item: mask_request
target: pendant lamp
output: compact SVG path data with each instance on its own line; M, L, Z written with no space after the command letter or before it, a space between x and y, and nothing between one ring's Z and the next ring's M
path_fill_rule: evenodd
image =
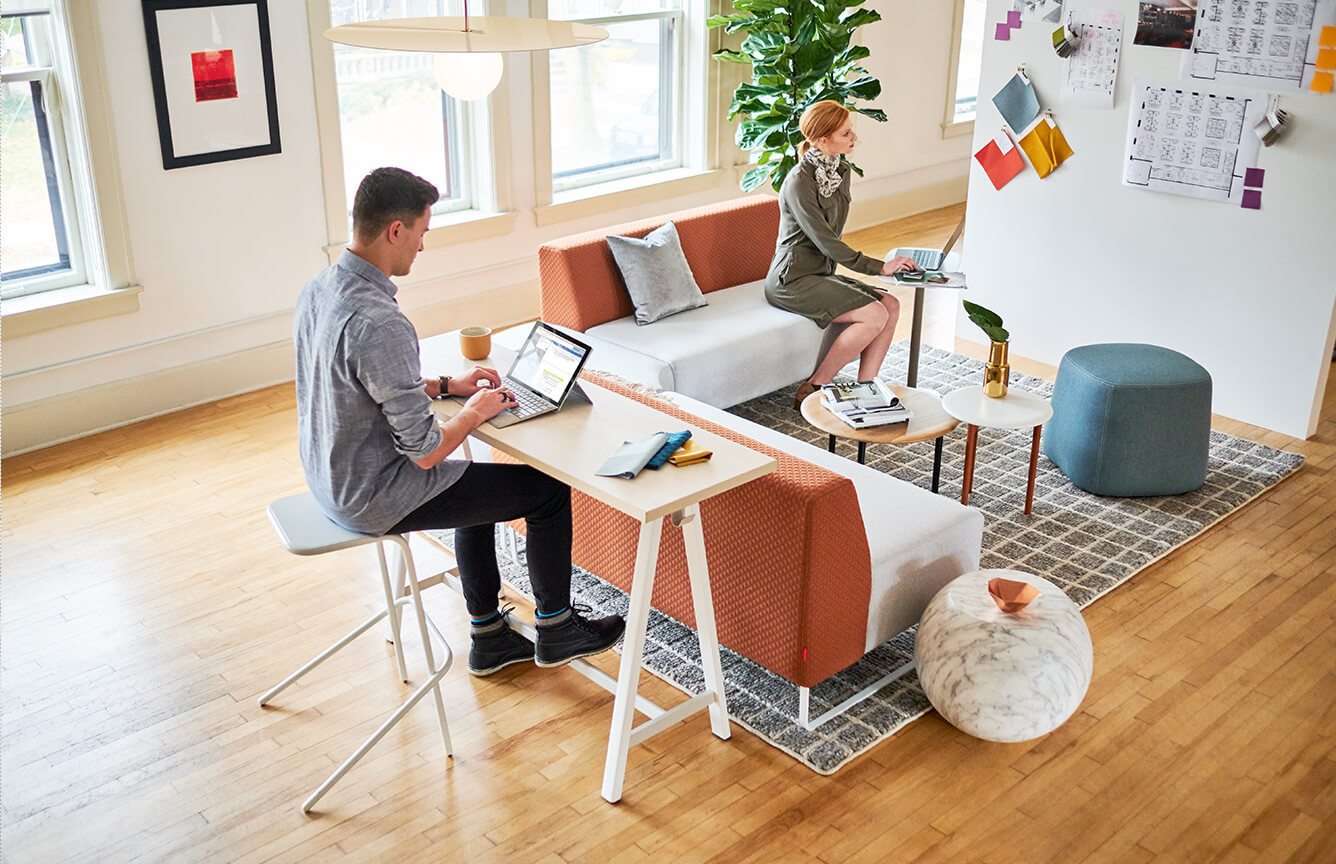
M439 54L435 72L442 89L459 99L475 99L488 95L500 81L502 52L528 52L593 44L609 37L607 30L584 24L546 19L468 16L466 5L464 17L434 17L387 19L346 24L328 29L322 35L329 41L360 47Z

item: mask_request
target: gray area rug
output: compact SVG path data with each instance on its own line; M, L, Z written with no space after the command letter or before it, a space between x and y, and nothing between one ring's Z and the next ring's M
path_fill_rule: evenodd
M1083 608L1301 467L1302 456L1212 431L1207 480L1201 489L1180 496L1147 498L1105 498L1077 489L1048 458L1040 456L1032 516L1023 515L1031 431L980 429L971 503L985 514L981 567L1018 569L1053 581ZM820 774L828 774L931 709L913 671L810 732L798 724L798 687L723 646L722 659L730 718ZM652 609L644 655L644 668L691 695L703 691L703 677L694 630ZM811 690L811 714L816 717L913 658L913 627ZM792 407L792 386L736 406L729 411L825 449L828 436L806 425ZM920 354L918 386L943 394L982 381L981 362L925 345ZM909 445L868 445L867 465L927 489L934 459L932 442ZM628 595L580 568L573 567L573 597L601 614L626 614ZM940 493L958 498L964 465L965 431L963 426L945 437ZM908 342L894 344L881 373L890 383L906 380ZM501 554L501 570L506 584L531 597L525 569ZM1010 386L1050 397L1053 384L1037 377L1013 375ZM854 459L857 445L841 441L839 452ZM452 547L451 532L437 532L438 539Z

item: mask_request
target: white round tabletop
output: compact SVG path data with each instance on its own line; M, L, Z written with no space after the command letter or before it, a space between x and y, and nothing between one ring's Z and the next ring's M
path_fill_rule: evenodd
M998 398L985 396L981 384L951 392L943 398L942 407L949 414L959 420L971 425L1005 429L1013 429L1040 426L1053 415L1051 403L1046 399L1030 392L1010 388L1005 396Z

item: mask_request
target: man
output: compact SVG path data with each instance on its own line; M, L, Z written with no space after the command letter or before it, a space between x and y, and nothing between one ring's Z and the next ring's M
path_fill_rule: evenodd
M608 649L622 636L625 624L619 616L588 620L570 605L571 508L569 487L528 466L447 460L472 430L514 404L495 370L476 366L461 377L423 381L417 331L398 308L392 276L406 276L421 249L438 192L431 183L398 168L380 168L370 173L359 186L353 208L353 242L336 263L306 285L295 308L296 380L301 456L308 484L327 517L347 528L370 535L455 527L456 551L471 627L470 673L482 677L514 663L533 660L540 666L555 666ZM525 518L528 563L536 604L537 646L508 628L506 611L497 609L500 580L494 545L495 522ZM431 398L468 396L462 411L442 425L430 410Z

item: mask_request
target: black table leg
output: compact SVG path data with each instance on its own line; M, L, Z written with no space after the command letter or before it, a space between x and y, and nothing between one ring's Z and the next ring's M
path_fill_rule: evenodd
M836 445L836 436L830 434L828 444L828 452L835 453Z
M934 461L931 485L931 491L937 494L939 487L944 436L940 436L935 439L934 448Z
M867 442L862 441L858 441L858 457L857 461L861 464L865 464Z

